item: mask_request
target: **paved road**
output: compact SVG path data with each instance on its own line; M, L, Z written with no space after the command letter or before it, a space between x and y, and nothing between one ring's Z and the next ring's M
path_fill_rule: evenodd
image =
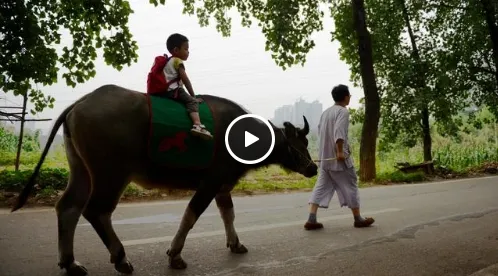
M207 210L192 230L186 242L183 255L189 266L185 271L174 271L167 267L165 252L178 226L186 201L120 205L113 218L116 231L125 245L127 253L135 268L135 275L362 275L479 275L498 275L498 247L498 177L484 178L437 183L367 188L361 190L364 215L376 217L374 227L363 229L353 229L349 209L339 208L335 197L329 210L319 210L319 218L325 225L324 229L314 232L304 231L303 225L307 215L307 203L308 193L299 193L235 198L236 210L236 225L241 241L249 248L249 253L244 255L231 255L225 245L224 229L214 202ZM57 267L56 214L50 209L30 209L10 214L5 210L0 212L0 275L63 275ZM75 246L75 257L86 266L91 275L118 275L110 264L107 251L87 221L82 218L76 231ZM492 272L480 271L487 268Z

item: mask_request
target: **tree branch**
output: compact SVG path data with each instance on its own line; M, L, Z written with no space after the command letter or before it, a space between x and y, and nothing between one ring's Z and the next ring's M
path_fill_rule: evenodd
M459 68L467 69L473 72L479 72L486 73L490 74L494 76L495 75L495 71L491 69L478 66L459 66Z
M428 4L428 7L433 8L443 8L456 9L465 10L469 10L469 8L467 7L456 6L444 3L441 3L437 4Z

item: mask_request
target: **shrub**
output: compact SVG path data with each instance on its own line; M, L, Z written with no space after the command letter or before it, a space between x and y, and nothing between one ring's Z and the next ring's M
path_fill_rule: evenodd
M425 180L426 178L424 172L420 171L415 172L411 173L404 173L400 171L393 171L395 172L383 173L379 174L377 178L377 181L387 181L395 183L407 183L420 182Z
M26 165L35 166L39 160L40 156L40 153L36 152L21 152L20 164L22 165ZM16 157L16 153L15 151L11 152L4 152L0 151L0 166L8 166L12 165L12 167L15 163Z
M45 169L41 169L36 182L38 189L50 188L54 190L62 190L66 187L68 179L68 170L61 168L47 168ZM33 170L22 170L18 171L10 170L4 170L0 172L0 189L13 192L20 192L27 183L32 174Z
M0 126L0 151L10 151L12 152L16 151L19 138L20 137L11 131L7 130ZM40 134L40 130L38 130L33 133L25 132L23 136L22 150L28 152L39 151L40 149L39 138Z

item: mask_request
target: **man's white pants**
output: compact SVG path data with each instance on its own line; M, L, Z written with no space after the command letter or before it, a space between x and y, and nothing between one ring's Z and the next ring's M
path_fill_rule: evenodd
M358 192L357 178L354 166L350 168L347 168L343 171L333 171L320 169L316 183L310 198L309 203L317 204L321 208L328 208L331 200L335 192L337 192L338 199L341 207L358 208L360 207L359 190Z

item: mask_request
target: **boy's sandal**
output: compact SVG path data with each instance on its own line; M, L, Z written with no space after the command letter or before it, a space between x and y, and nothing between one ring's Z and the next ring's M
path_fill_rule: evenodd
M192 129L191 128L191 132L195 135L201 136L203 138L210 139L214 137L210 134L210 133L205 127L204 125L194 125Z

